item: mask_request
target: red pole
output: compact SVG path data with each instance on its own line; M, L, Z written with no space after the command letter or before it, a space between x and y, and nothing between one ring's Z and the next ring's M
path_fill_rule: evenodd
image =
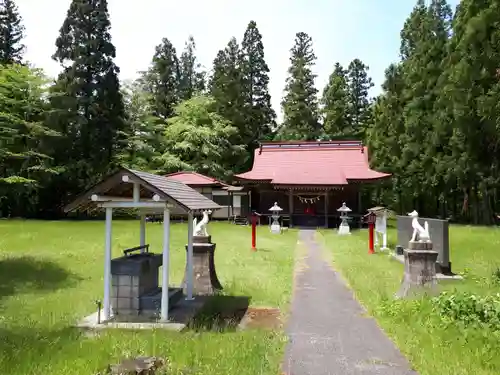
M254 213L253 212L251 217L252 223L252 245L251 249L252 251L256 251L256 229L257 215Z
M369 254L374 254L374 223L370 222L369 225Z

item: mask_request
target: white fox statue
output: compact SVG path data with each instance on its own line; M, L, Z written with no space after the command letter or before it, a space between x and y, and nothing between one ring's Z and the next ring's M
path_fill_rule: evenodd
M424 227L422 227L418 221L418 212L414 211L408 214L409 216L413 217L412 222L413 233L410 241L414 242L418 240L419 241L423 242L430 241L429 226L427 221L424 222Z
M209 215L213 212L210 210L206 211L203 211L203 217L199 223L198 223L196 218L194 218L193 223L193 232L194 236L208 236L207 225L209 221Z

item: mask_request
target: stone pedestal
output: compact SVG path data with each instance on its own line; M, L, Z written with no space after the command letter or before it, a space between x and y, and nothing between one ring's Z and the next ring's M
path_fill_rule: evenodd
M409 249L404 249L404 275L400 289L395 296L398 298L403 298L409 296L415 292L422 291L426 289L431 289L437 284L435 264L438 256L438 252L432 250L432 242L415 242L409 241Z
M218 291L223 289L218 279L215 268L214 255L216 244L211 243L211 236L194 236L193 251L193 295L211 295ZM187 294L186 288L187 272L187 264L186 267L183 283L183 290L184 294ZM188 249L188 245L186 245L186 252Z

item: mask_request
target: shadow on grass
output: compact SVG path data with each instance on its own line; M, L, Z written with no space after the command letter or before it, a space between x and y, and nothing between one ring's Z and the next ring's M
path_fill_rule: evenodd
M247 312L251 298L244 296L215 295L215 296L208 297L208 299L204 306L189 323L187 327L188 330L201 331L234 332Z
M31 329L27 327L17 327L14 329L0 329L0 369L0 373L30 373L33 369L34 364L40 365L48 363L54 359L54 353L58 353L64 350L69 346L74 346L81 337L81 333L75 328L65 328L57 330L40 330L36 328Z
M53 262L39 259L32 257L26 256L24 257L0 259L0 299L18 293L23 293L37 291L48 291L70 286L80 280L80 277L70 272Z

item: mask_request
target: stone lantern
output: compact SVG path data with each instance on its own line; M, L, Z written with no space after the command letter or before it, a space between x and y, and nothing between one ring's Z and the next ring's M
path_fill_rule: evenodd
M336 211L340 212L340 215L341 223L338 230L338 234L341 235L345 235L350 234L350 228L348 222L350 218L347 213L353 211L345 205L347 204L344 202L341 207Z
M277 204L277 202L275 202L273 206L268 210L272 212L271 219L272 217L271 229L271 233L277 233L277 234L281 233L281 227L279 222L280 214L282 210Z

